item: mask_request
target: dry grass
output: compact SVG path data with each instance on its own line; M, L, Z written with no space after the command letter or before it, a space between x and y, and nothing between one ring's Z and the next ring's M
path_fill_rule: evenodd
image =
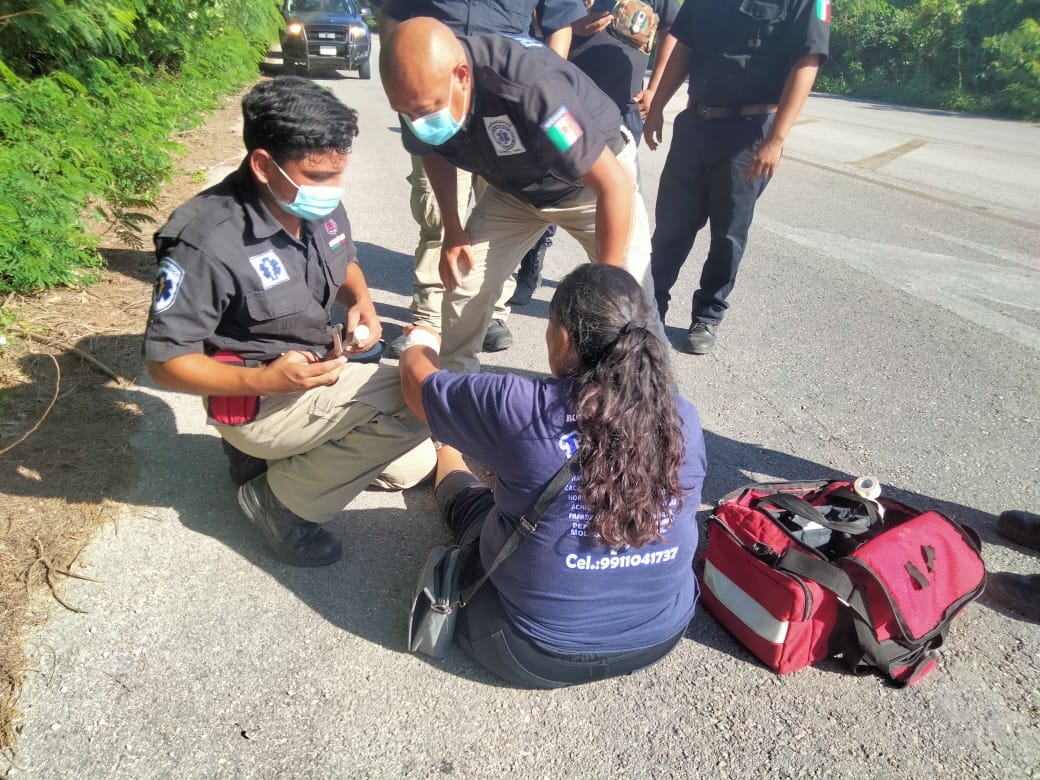
M17 704L23 680L32 669L23 647L26 630L43 622L52 608L79 610L62 595L62 583L70 577L82 577L81 553L100 527L111 521L137 474L129 440L142 413L128 391L141 372L140 343L150 301L155 262L149 251L133 251L112 241L104 252L108 268L91 287L55 290L31 297L11 296L0 304L15 324L0 328L8 343L0 349L0 683L0 753L12 760L18 733ZM168 187L154 216L160 223L172 208L200 189L205 170L219 164L235 164L242 154L238 96L227 99L204 127L178 139L188 150L178 162L179 173ZM151 246L147 230L142 243Z

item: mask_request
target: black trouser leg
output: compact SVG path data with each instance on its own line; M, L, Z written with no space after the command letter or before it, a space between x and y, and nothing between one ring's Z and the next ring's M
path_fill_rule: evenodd
M522 259L516 274L516 290L508 302L511 305L523 305L528 303L541 282L545 254L557 229L555 225L551 225Z
M676 119L673 126L673 140L661 175L655 209L655 230L651 240L651 269L659 315L663 323L669 306L670 292L692 248L696 234L708 220L708 193L705 167L699 156L696 119L683 112Z

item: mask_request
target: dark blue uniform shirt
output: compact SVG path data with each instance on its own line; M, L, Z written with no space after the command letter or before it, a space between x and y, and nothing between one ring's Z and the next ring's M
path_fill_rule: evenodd
M551 206L582 190L581 180L607 146L617 154L624 147L618 106L580 70L534 39L479 35L460 38L470 65L474 86L469 114L459 132L444 144L433 146L420 142L402 121L402 140L407 151L415 155L438 154L459 168L476 174L493 186L539 208Z
M828 56L830 0L686 0L671 30L677 40L691 49L689 72L689 95L694 103L709 106L732 106L744 104L778 103L786 79L794 63L802 57L813 54Z
M290 235L262 202L246 162L221 182L180 206L154 237L159 266L143 350L144 358L161 362L186 354L231 351L248 360L269 361L290 350L323 351L331 345L330 312L350 262L357 260L350 225L341 203L326 220L303 221L300 240Z
M631 100L642 88L649 59L649 55L624 42L605 30L590 37L574 36L570 52L569 59L586 73L616 102L623 113L636 107ZM679 10L677 0L646 0L654 9L660 20L658 40L673 23ZM590 13L613 10L614 0L599 0L590 8Z
M420 0L387 0L382 7L382 12L388 16L399 21L418 16L432 17L441 21L459 35L490 34L526 35L530 29L532 17L539 0ZM543 6L540 10L539 25L547 36L586 15L582 0L543 0Z

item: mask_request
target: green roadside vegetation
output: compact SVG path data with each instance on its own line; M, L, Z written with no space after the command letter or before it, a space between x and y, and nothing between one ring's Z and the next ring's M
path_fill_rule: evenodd
M276 36L281 17L273 0L0 0L0 201L0 292L28 292L87 280L99 266L97 227L114 227L120 236L134 244L144 219L141 212L152 205L172 170L176 133L200 124L219 98L256 79L260 60Z
M140 241L141 211L150 207L172 168L175 134L199 123L220 95L230 93L256 77L258 63L276 35L280 20L276 0L0 0L0 182L0 292L29 292L82 281L100 266L97 226L113 227L125 241ZM1040 120L1040 0L832 0L832 53L817 82L820 91L918 106ZM818 0L821 14L827 0Z
M1040 0L832 0L831 57L823 68L816 86L821 91L908 105L1040 121Z

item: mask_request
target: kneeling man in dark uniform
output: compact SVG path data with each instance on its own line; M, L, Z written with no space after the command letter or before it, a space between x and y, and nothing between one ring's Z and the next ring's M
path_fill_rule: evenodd
M252 459L260 473L239 487L239 503L280 559L297 566L333 564L341 556L341 543L321 527L369 485L398 489L414 485L430 474L436 459L427 428L404 404L396 368L348 359L363 356L380 340L381 326L361 270L341 197L351 143L357 132L357 115L327 90L303 78L280 78L257 85L243 100L245 158L237 171L178 208L154 237L159 269L143 350L150 376L160 387L205 396L209 416L234 460ZM336 342L330 311L336 302L347 309L345 347ZM232 475L249 479L233 462Z
M441 277L447 289L442 309L443 367L460 372L479 369L477 357L495 302L507 278L547 226L556 223L579 241L592 261L626 268L652 297L649 267L649 233L645 210L635 180L636 145L630 133L622 127L619 109L584 73L535 40L521 37L478 35L456 38L448 27L430 18L417 18L402 23L384 42L380 62L383 84L392 107L401 114L403 143L410 153L421 155L444 219L445 234L441 258ZM456 167L476 173L489 183L464 227L456 208ZM664 339L655 315L647 326Z

